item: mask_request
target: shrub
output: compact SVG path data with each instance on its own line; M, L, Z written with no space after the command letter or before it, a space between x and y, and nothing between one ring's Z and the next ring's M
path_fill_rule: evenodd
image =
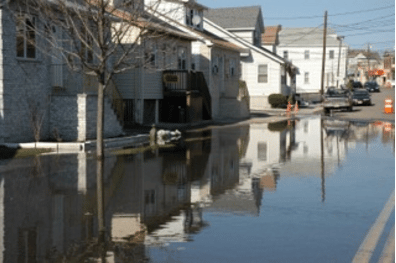
M271 94L268 98L268 102L270 103L272 108L275 108L283 106L281 105L286 105L288 101L286 96L285 96L281 94Z
M288 123L286 120L284 121L269 123L268 125L268 129L271 131L275 131L280 132L286 129L288 124Z

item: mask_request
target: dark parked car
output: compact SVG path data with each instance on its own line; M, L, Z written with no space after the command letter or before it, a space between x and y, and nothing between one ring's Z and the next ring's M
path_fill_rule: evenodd
M323 106L325 113L329 113L331 109L345 109L349 111L352 111L353 105L353 101L351 92L348 90L339 89L332 87L329 87L324 95Z
M371 98L369 92L365 89L355 89L353 93L353 101L354 105L371 105Z
M368 81L370 82L366 82L364 85L364 89L365 88L370 92L380 92L379 85L374 81Z
M353 81L352 85L353 87L353 89L359 89L363 88L363 86L361 82L359 81Z

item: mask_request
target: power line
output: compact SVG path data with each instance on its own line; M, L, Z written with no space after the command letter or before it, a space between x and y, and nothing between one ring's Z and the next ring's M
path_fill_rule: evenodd
M353 14L358 14L362 13L375 11L387 9L391 7L394 7L394 5L389 5L391 6L387 6L374 9L369 9L357 11L352 11L348 12L329 15L327 16L339 16ZM265 17L266 20L271 19L269 20L274 19L291 20L306 19L310 19L321 18L324 16L300 16L298 17Z

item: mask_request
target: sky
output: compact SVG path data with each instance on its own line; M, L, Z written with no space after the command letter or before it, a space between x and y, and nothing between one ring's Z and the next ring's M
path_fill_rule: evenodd
M344 36L344 42L352 49L369 49L381 53L385 50L394 50L395 44L395 0L362 0L358 1L354 0L323 0L287 1L283 0L273 1L246 0L242 1L234 0L195 0L199 3L211 8L239 7L244 6L261 6L265 26L281 25L283 27L318 27L323 28L325 10L328 14L327 25L328 28L333 28L339 36Z

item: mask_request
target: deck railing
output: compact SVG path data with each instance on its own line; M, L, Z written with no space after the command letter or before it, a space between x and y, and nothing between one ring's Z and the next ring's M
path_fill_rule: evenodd
M186 93L187 92L199 92L203 99L203 104L206 109L209 116L211 116L211 96L203 73L199 71L177 70L165 70L162 77L164 92L168 94L173 94L173 95Z

